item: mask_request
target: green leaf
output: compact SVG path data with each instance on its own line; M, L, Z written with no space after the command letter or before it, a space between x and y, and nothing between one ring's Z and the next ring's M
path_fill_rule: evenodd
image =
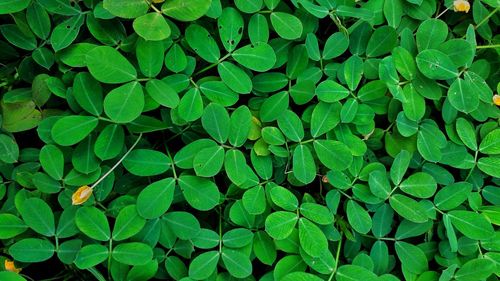
M224 159L224 149L219 146L213 146L215 147L210 147L200 150L196 155L193 160L193 164L196 175L203 177L212 177L219 173L223 165Z
M23 10L27 8L31 2L30 0L5 0L7 1L2 1L0 4L0 14L9 14L18 12Z
M422 249L416 246L406 242L398 241L395 245L396 252L398 257L405 269L411 272L416 274L420 274L428 270L428 261L425 254Z
M222 238L224 245L224 246L232 248L240 248L245 246L251 243L253 239L253 233L249 230L245 228L236 228L224 233L224 234Z
M97 265L101 263L106 260L109 256L108 248L102 245L96 244L91 244L83 247L79 250L77 255L74 261L75 265L80 269L87 269Z
M237 93L242 94L247 94L251 92L252 88L252 82L249 76L242 69L235 65L229 62L223 62L218 65L217 69L220 76L222 80L229 88Z
M334 218L329 209L325 206L318 204L305 202L307 203L302 203L300 206L300 213L306 218L310 220L315 223L322 225L327 225L333 223L334 219Z
M451 59L445 54L437 50L432 49L428 49L421 52L417 55L416 60L417 65L420 71L427 77L431 79L444 80L458 77L458 72L456 67Z
M157 218L164 214L169 208L173 200L175 187L175 182L173 178L165 178L167 179L160 180L150 184L140 192L137 198L137 208L138 214L144 218L148 219L152 219Z
M101 86L90 74L85 72L81 72L76 75L74 79L73 86L73 91L72 93L75 99L82 108L91 114L98 116L103 112L103 91Z
M488 175L493 176L491 177L499 178L500 176L500 171L498 168L500 164L500 157L483 157L481 158L480 158L477 164L479 169Z
M458 182L446 186L440 189L436 194L434 198L434 203L438 209L445 211L453 209L457 207L466 200L468 196L472 190L472 184L465 182Z
M273 238L277 240L281 240L287 238L293 231L298 220L297 215L291 212L278 211L268 215L265 221L265 231Z
M341 111L340 103L335 102L331 103L319 102L315 107L312 113L311 120L311 135L315 138L324 134L332 130L337 126L340 121L340 109Z
M62 146L70 146L78 143L86 137L95 129L98 124L98 119L94 117L88 116L76 116L69 116L63 117L55 122L51 130L52 139L58 144Z
M33 34L28 30L22 30L18 25L14 24L4 24L0 26L0 32L7 41L13 45L24 50L30 51L34 50L37 46L37 40Z
M161 9L164 14L177 20L186 22L193 21L201 17L207 13L213 0L173 0L171 1L166 1L163 5Z
M372 194L382 199L387 199L389 196L391 192L391 188L387 174L385 170L375 170L369 174L369 178L368 181L370 190Z
M400 25L404 11L403 1L399 0L396 0L392 2L384 2L383 12L389 26L396 28Z
M266 200L264 188L261 186L256 186L249 189L243 194L242 199L242 203L244 207L247 212L253 215L258 215L263 213L266 209Z
M471 124L470 123L470 122L463 118L458 118L456 121L456 130L458 135L464 144L468 147L473 150L477 150L477 143L475 130Z
M113 48L108 46L100 46L94 48L86 54L86 64L92 76L100 82L112 84L117 84L131 81L137 78L137 73L135 68L126 58Z
M317 257L321 255L324 250L328 248L328 242L325 235L322 231L318 226L307 219L301 218L298 223L299 233L299 239L301 248L308 254L313 257Z
M312 154L308 146L302 145L298 145L295 149L293 155L293 173L296 178L301 182L305 184L311 183L316 177L316 166Z
M148 95L152 97L155 101L164 106L170 108L176 108L179 104L180 100L178 95L176 91L168 84L162 80L158 80L154 79L156 80L151 80L146 83L146 91Z
M210 103L205 109L202 116L202 125L206 132L213 138L220 143L224 143L227 141L229 134L230 119L229 115L227 111L224 107L220 105L215 103Z
M167 171L170 167L171 160L168 156L161 152L153 150L147 149L135 149L123 160L123 166L131 173L138 176L152 176L161 174Z
M190 47L202 58L208 62L213 63L218 62L220 55L220 50L216 42L205 28L196 24L192 24L185 30L185 38ZM179 2L183 2L186 0L175 0L164 3L165 6L169 3ZM192 5L183 4L187 7ZM195 0L198 2L204 0Z
M210 252L205 252L199 255L192 260L189 266L189 277L195 280L204 280L210 277L216 269L219 260L220 254L218 251L208 251Z
M272 202L281 208L288 211L295 211L298 207L298 201L294 194L289 190L285 188L280 186L274 185L271 189L270 194Z
M166 39L170 36L171 32L170 27L165 19L161 14L155 12L149 13L136 18L133 23L133 27L136 33L140 36L146 40L155 41L160 41Z
M323 165L332 170L341 171L347 169L351 164L353 160L352 154L349 148L343 143L339 141L329 140L314 140L314 148L317 156Z
M228 177L232 182L238 186L242 185L247 179L247 175L245 171L247 168L246 160L244 154L240 150L232 149L227 151L225 156L224 165L225 170Z
M354 230L360 233L365 234L369 232L372 226L372 221L370 216L366 210L361 206L353 200L349 200L347 204L347 208L346 210L347 214L347 218L349 222Z
M55 252L55 248L53 244L49 241L36 238L27 238L17 241L16 243L9 247L9 253L16 261L29 263L34 262L40 262L45 261L51 258Z
M363 62L362 60L359 56L356 55L352 56L344 62L344 75L345 81L348 87L351 91L355 90L358 86L360 82L363 75ZM346 94L343 95L347 96Z
M127 239L140 232L146 223L146 220L139 215L136 208L136 204L132 205L129 205L121 209L121 211L119 212L115 222L112 234L112 240L119 241Z
M301 36L303 31L303 27L302 23L299 18L293 15L287 13L281 12L273 12L270 16L271 23L276 32L280 37L284 39L291 40L297 39Z
M242 38L244 25L243 17L241 15L237 10L231 7L228 7L223 10L221 15L218 19L219 33L221 41L224 47L228 52L232 52L236 47Z
M260 43L256 45L247 45L236 50L232 54L232 56L235 60L237 62L243 66L251 70L259 72L264 72L269 70L275 65L277 58L274 50L269 44L265 43Z
M125 243L117 245L112 251L112 255L113 259L121 263L129 265L143 265L149 262L153 257L153 252L150 246L146 244L138 242L128 242L130 243Z
M304 137L304 130L302 122L298 116L294 112L290 110L286 110L283 114L279 116L277 120L279 127L286 137L292 141L297 142L301 141Z
M417 75L417 68L414 57L412 55L408 50L400 46L398 46L392 50L392 56L394 60L394 64L397 70L405 79L409 80L413 80ZM400 2L398 0L394 2Z
M14 272L8 271L1 271L0 274L0 278L1 280L16 281L25 281L27 280L20 275Z
M428 49L433 49L437 48L440 44L444 42L448 36L448 25L444 21L437 19L429 19L422 22L419 27L416 33L416 44L419 51L422 51Z
M177 211L175 212L170 212L164 215L162 218L167 224L171 229L177 237L184 240L191 239L197 236L201 231L200 224L196 217L190 213L182 211Z
M376 29L370 38L367 45L366 54L369 57L377 57L389 53L396 46L397 42L397 38L398 36L395 29L389 26L383 26Z
M107 241L111 238L111 233L108 221L104 213L98 209L94 207L82 207L77 211L75 219L76 224L79 230L91 238L100 241Z
M487 134L482 140L480 144L479 150L481 153L488 154L500 154L500 129L495 129Z
M119 125L115 124L110 124L105 127L100 133L95 142L94 147L94 154L102 160L107 160L112 159L118 156L122 150L125 140L125 136L123 128Z
M208 81L204 82L200 85L200 89L204 96L211 101L219 104L223 106L229 106L233 105L237 102L239 98L239 94L230 89L224 82L220 81Z
M138 82L130 82L114 89L107 94L104 100L104 111L112 120L118 123L128 123L140 116L144 108L144 95L142 87Z
M2 161L6 163L16 163L19 157L19 148L15 140L7 135L3 134L0 134L0 161Z
M283 91L266 98L265 101L262 103L259 114L261 122L270 122L276 120L280 116L288 109L289 103L289 97L288 92Z
M336 280L341 281L363 280L366 281L375 281L380 279L373 273L367 269L363 267L355 265L344 265L339 267L337 272L336 273Z
M336 82L331 80L325 80L319 84L316 88L315 92L319 100L323 102L329 103L333 103L342 99L346 98L349 94L349 90L343 86Z
M487 279L489 276L495 272L496 268L495 262L493 260L486 258L477 258L468 261L460 267L456 273L454 274L454 278L459 281L471 281Z
M404 176L409 166L411 159L411 155L408 151L404 150L401 150L401 151L395 158L391 166L390 171L390 176L392 181L396 186L400 183Z
M451 105L458 110L465 113L469 113L477 109L479 105L479 98L476 92L471 89L470 85L467 81L457 78L451 85L448 91L448 99Z
M83 15L79 14L68 19L64 21L55 27L52 31L50 38L50 42L55 52L57 52L71 45L78 35L80 30L80 28L83 24L85 19Z
M230 144L236 147L240 147L245 143L248 138L250 131L252 123L252 116L251 112L247 106L240 106L231 114L230 121L229 140Z
M136 18L144 14L148 11L149 5L143 1L139 0L131 0L126 3L120 0L104 0L103 5L104 9L108 10L112 14L119 17L131 19L132 18Z
M348 49L349 43L349 39L344 33L340 32L336 32L329 36L325 43L322 54L322 58L326 60L332 59L337 57L341 55Z
M404 218L416 223L425 223L428 219L425 209L414 200L410 198L399 194L395 194L390 197L389 202L392 208L400 215Z
M458 210L454 210L449 212L448 214L455 228L467 237L471 239L478 240L483 240L491 238L494 234L494 230L492 225L484 215L469 211Z
M193 176L184 175L178 178L178 182L181 189L185 198L189 205L198 210L205 211L212 209L219 204L220 194L218 188L213 181L199 177Z
M4 214L0 214L0 239L9 239L14 237L24 232L28 229L28 226L19 218L11 214L3 213Z
M36 232L45 236L54 236L55 232L55 224L53 211L47 203L40 199L35 197L27 199L23 202L19 211L25 223L32 229Z
M250 276L252 273L252 264L248 256L246 255L240 250L225 248L223 248L221 255L224 264L229 273L233 276L237 278L244 278Z
M418 198L429 198L433 196L437 189L437 184L434 178L430 174L419 172L412 175L407 179L403 181L400 185L400 189L406 193Z
M31 29L39 38L43 39L47 39L51 31L51 23L49 15L45 9L38 3L34 3L27 7L26 14L26 18L29 25ZM17 3L22 2L28 3L30 1L16 1Z
M258 231L254 236L253 245L254 253L259 260L263 263L267 265L272 265L276 259L277 255L276 247L273 240L263 231Z
M178 111L182 118L188 122L196 120L200 118L203 114L203 101L199 90L195 88L194 89L188 90L181 99L178 107Z

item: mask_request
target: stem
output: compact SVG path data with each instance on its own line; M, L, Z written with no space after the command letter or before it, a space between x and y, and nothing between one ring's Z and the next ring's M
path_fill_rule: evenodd
M339 260L341 247L343 239L342 240L343 234L341 231L341 236L337 247L337 251L336 254L334 267L332 272L330 276L329 277L328 281L330 281L334 278L333 277L335 274L338 267Z
M130 148L118 161L114 166L99 179L91 186L89 187L92 188L92 189L105 179L109 174L113 172L113 170L117 168L117 167L128 155L135 147L138 143L142 137L142 133L140 133L139 136L135 142Z
M171 163L173 175L175 180L177 180L178 179L177 174L175 169L175 165L172 157L167 146L165 144L166 151L168 156L172 162Z
M300 144L304 144L309 143L314 141L316 139L312 138L314 139L310 139L305 141L300 142Z
M212 64L202 69L194 74L193 76L196 76L216 66L220 63L227 59L227 58L231 56L231 53L229 53L225 55L225 56L218 60L218 62Z
M499 9L498 7L497 7L480 22L476 25L474 29L476 30L483 24L488 21L488 19L496 13Z
M436 16L436 19L438 19L445 13L450 9L448 8L445 9L445 10L440 13L440 14Z
M466 177L464 181L467 181L472 174L473 171L476 166L477 162L478 152L476 149L474 157L474 165L469 172Z
M496 44L494 45L488 45L480 46L476 46L476 49L480 49L493 48L500 48L500 44Z
M220 207L219 208L219 253L222 253L222 211Z
M109 240L108 260L107 264L108 280L111 280L111 266L112 250L112 239Z

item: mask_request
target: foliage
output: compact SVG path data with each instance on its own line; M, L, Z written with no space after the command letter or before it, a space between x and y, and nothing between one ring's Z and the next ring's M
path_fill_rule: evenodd
M376 0L363 1L345 0L152 0L1 0L0 5L1 118L0 149L0 235L2 250L0 280L41 279L38 265L60 269L50 275L56 279L141 280L155 279L194 280L367 280L496 280L500 273L500 178L500 111L493 96L500 78L498 1Z

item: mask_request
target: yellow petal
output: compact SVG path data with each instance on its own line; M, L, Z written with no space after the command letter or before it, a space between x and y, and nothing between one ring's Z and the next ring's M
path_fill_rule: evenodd
M494 104L498 106L500 106L500 95L496 94L495 94L492 99Z
M78 190L73 193L72 198L72 204L75 205L80 205L84 203L89 199L92 194L93 190L92 188L86 185L81 187Z
M470 9L470 4L468 1L464 0L455 0L453 3L454 7L454 11L457 12L464 12L468 13Z
M13 272L18 273L21 271L21 268L16 268L16 267L13 261L10 261L6 259L4 263L5 270Z

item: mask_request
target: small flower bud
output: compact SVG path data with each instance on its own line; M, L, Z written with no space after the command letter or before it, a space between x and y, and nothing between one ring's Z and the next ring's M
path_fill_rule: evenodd
M13 261L8 260L6 259L4 263L5 270L7 271L16 272L14 273L19 273L21 270L21 268L16 268L16 267Z
M500 95L496 94L495 94L492 99L494 104L498 106L500 106Z
M92 194L93 190L92 188L86 185L85 186L81 186L78 190L73 193L72 198L72 205L80 205L84 203L89 199Z
M470 4L468 1L464 0L455 0L453 3L455 13L456 12L463 12L468 13L470 9Z

